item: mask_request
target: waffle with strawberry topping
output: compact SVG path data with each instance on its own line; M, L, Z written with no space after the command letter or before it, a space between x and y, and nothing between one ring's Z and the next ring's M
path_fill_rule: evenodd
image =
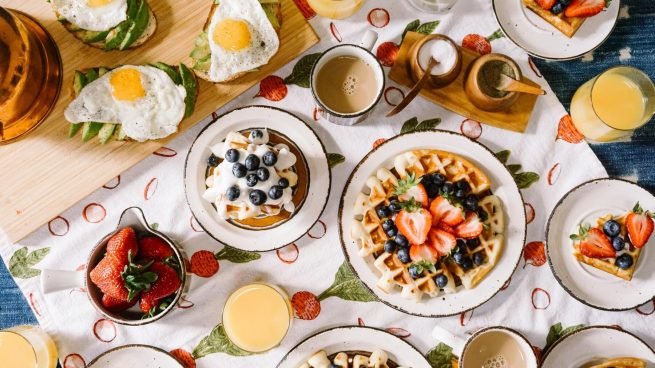
M419 301L424 294L434 297L444 293L456 293L460 286L469 290L481 282L498 261L502 251L504 239L504 215L500 199L490 192L491 183L488 177L476 166L462 157L452 153L438 150L414 150L397 155L391 168L382 167L372 176L367 179L365 190L358 195L354 204L354 217L351 228L351 236L358 244L360 257L371 258L375 267L380 273L377 287L388 294L400 288L402 297Z
M649 239L653 231L654 226L653 215L648 211L644 211L638 202L631 211L619 216L608 214L597 219L594 228L588 223L579 224L578 233L570 235L570 239L574 241L573 246L573 255L581 262L621 278L628 281L632 279L642 249Z
M604 10L606 6L606 0L522 0L524 5L543 19L552 25L569 38L572 38L588 17L594 16Z
M613 358L605 359L599 364L590 365L589 368L647 368L647 363L643 360L638 358L628 357L620 357L618 358Z

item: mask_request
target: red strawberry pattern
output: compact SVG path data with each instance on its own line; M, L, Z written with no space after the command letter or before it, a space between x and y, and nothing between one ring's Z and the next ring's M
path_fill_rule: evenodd
M321 307L320 302L316 296L312 293L308 291L301 291L294 294L291 299L291 303L293 307L296 317L300 319L307 320L312 320L318 317L321 311Z
M553 185L557 182L560 176L562 168L561 167L560 163L555 163L549 171L547 176L548 180L548 184L552 186Z
M480 122L470 119L466 119L461 123L460 128L461 133L469 138L476 140L482 135L482 126Z
M286 264L291 264L297 261L300 252L298 247L294 242L282 248L276 250L276 255L280 261Z
M405 94L402 90L397 87L393 86L390 86L386 88L384 92L384 96L385 102L391 106L396 106L405 98Z
M462 41L462 46L481 55L485 55L491 53L492 49L491 42L497 39L504 37L502 30L498 29L487 37L482 36L478 34L469 34L464 37Z
M534 241L536 242L531 242L525 245L523 252L524 264L523 269L528 265L531 265L535 267L539 267L544 265L546 263L545 246L544 242L538 241Z
M392 67L397 57L399 50L399 45L393 42L384 42L379 45L376 52L376 55L381 64L386 67Z
M379 28L383 28L389 24L390 18L389 12L383 8L373 8L368 14L367 19L369 23L374 27Z
M157 189L158 185L158 181L157 177L153 177L148 182L144 188L143 195L145 201L150 200L154 195Z
M96 338L100 341L104 343L110 343L116 338L117 334L117 330L116 326L113 321L103 318L96 321L93 325L93 333Z
M534 288L531 294L532 307L536 310L545 310L550 306L551 302L551 297L549 292L541 288Z
M535 214L535 210L532 204L526 202L525 204L524 202L524 208L526 216L526 223L528 224L532 223L533 220L534 222Z
M216 259L213 252L204 250L193 253L190 262L190 272L198 276L207 278L212 276L219 271L219 263Z
M107 214L107 212L104 207L104 206L98 203L90 203L84 207L82 212L82 216L84 220L90 223L98 223L104 220Z
M103 188L113 190L111 189L115 189L120 185L121 181L121 175L117 175L116 177L104 185L103 184Z
M334 22L330 22L330 31L335 40L340 43L343 40L341 35L337 27Z
M166 147L162 147L158 149L152 154L161 157L169 158L174 157L177 155L177 151L173 149Z
M60 237L65 235L69 232L70 228L70 224L68 220L61 216L57 216L48 222L47 226L48 230L51 235Z
M386 138L381 138L377 139L373 142L372 147L374 149L376 148L387 140Z
M63 361L63 368L86 368L86 363L84 359L81 355L76 353L73 353L66 356Z
M556 139L560 139L570 143L576 144L581 142L584 140L584 136L579 132L573 123L571 116L567 114L560 119L558 127L557 135Z
M196 368L196 363L194 358L192 354L189 352L183 349L175 349L171 351L170 350L170 354L178 360L184 367L185 368Z
M283 100L287 96L288 90L287 86L282 78L274 75L272 75L263 79L260 83L260 89L255 97L262 97L270 101L275 102Z
M307 0L294 0L294 2L305 18L305 19L309 20L315 17L316 13L311 7L308 3Z

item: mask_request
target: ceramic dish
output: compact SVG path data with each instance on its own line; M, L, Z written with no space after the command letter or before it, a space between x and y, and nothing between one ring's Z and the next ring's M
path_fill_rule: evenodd
M186 198L192 212L200 225L208 234L221 243L247 251L268 251L277 249L293 242L303 236L318 220L324 209L328 199L331 182L331 176L325 149L315 132L301 119L283 110L267 106L249 106L233 110L222 115L202 130L192 145L186 158L184 178ZM307 192L303 204L292 213L291 217L283 223L273 227L256 229L236 225L219 217L213 204L203 199L202 195L206 188L205 180L207 169L207 159L211 153L209 147L225 139L229 132L249 130L255 128L266 128L282 135L296 146L303 156L308 169Z
M655 210L655 197L644 189L633 183L617 179L596 179L584 183L572 189L560 200L550 215L546 229L547 250L548 262L557 280L568 293L586 305L603 310L614 311L628 310L649 302L655 294L655 251L655 241L652 237L643 248L631 281L627 281L579 262L572 254L573 244L568 235L577 233L578 225L584 222L594 223L595 219L608 213L618 215L632 209L636 202L640 202L641 207L648 210Z
M494 296L510 278L519 263L526 234L526 221L522 197L510 173L488 148L457 133L439 130L432 130L402 134L388 140L367 154L356 167L348 180L340 202L339 215L339 230L341 242L346 259L363 283L382 302L395 309L412 315L428 317L441 317L455 315L479 306ZM366 180L382 166L389 167L395 156L414 149L437 149L454 153L462 156L484 171L492 183L491 191L502 200L505 217L505 240L502 253L495 266L477 286L471 289L459 288L456 293L439 295L433 298L424 298L419 302L401 297L401 291L386 293L376 286L380 275L374 265L372 255L364 258L359 255L357 242L350 235L353 213L353 205L358 195L365 187Z
M553 344L545 354L542 361L541 368L586 367L589 363L600 359L620 357L630 357L639 358L646 361L648 368L655 368L655 352L642 340L629 332L608 326L589 326L568 334Z
M175 358L165 351L155 347L144 345L131 344L117 347L107 351L94 359L88 364L87 368L184 368L184 366Z
M326 330L310 336L291 349L278 364L276 368L296 368L306 362L308 358L318 351L323 350L329 355L339 352L357 351L370 352L380 349L386 352L392 361L402 366L417 368L430 368L430 365L423 355L414 347L404 340L387 332L370 327L352 326L343 326Z
M620 0L611 1L610 6L600 14L586 20L574 36L569 38L536 14L525 7L521 0L493 0L493 7L496 18L504 34L516 44L530 54L543 59L564 60L578 58L600 46L610 35L617 21L620 7Z

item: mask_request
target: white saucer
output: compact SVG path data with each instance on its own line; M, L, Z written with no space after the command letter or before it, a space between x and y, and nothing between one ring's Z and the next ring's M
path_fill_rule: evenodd
M589 326L571 333L556 342L544 355L541 368L586 367L588 363L598 359L607 358L628 357L639 358L647 361L647 368L655 368L655 352L643 341L631 333L608 326Z
M387 332L370 327L356 326L346 326L329 329L308 337L293 348L285 355L276 368L297 368L318 351L323 350L329 355L343 351L362 351L371 352L377 349L381 349L387 353L390 359L401 366L416 368L430 368L431 366L424 356L414 347L404 340Z
M88 368L185 368L180 362L168 353L163 350L151 346L134 344L117 347L107 351L96 358L88 364Z
M644 189L633 183L618 179L596 179L584 183L568 192L558 203L551 214L547 224L546 233L548 262L556 278L566 291L581 302L594 308L611 311L629 310L648 302L655 296L655 236L643 247L632 280L627 281L587 265L579 263L572 253L572 242L569 238L570 234L578 233L578 225L582 222L594 223L597 218L608 213L619 215L633 208L638 201L645 210L655 210L655 197Z
M185 190L187 201L194 216L202 228L215 239L224 244L247 251L270 251L286 246L303 236L318 220L324 209L328 199L331 182L331 176L325 149L315 132L301 119L283 110L268 106L248 106L233 110L222 115L202 130L190 148L185 165ZM303 203L286 222L272 228L260 229L250 229L237 226L219 217L213 204L203 199L202 195L206 188L205 179L207 160L211 153L209 147L225 139L230 131L240 131L251 128L268 128L284 135L299 148L305 159L309 171L308 192Z
M578 58L600 46L610 35L617 21L620 7L620 0L613 0L608 8L601 13L586 20L574 36L569 38L543 19L523 5L522 0L493 0L494 12L498 23L507 37L530 54L543 59L564 60Z
M356 167L348 180L341 199L339 214L339 229L341 242L346 259L361 280L377 297L380 301L395 309L412 315L428 317L441 317L453 315L478 307L493 297L511 277L520 260L526 234L526 220L522 197L512 176L505 167L488 148L460 134L441 130L433 130L404 134L391 138L366 155ZM376 286L379 279L379 271L373 266L373 257L362 258L358 253L358 246L355 240L351 238L350 229L353 217L353 204L357 196L365 187L366 180L382 166L391 167L394 157L401 153L416 149L437 149L451 152L460 155L479 167L489 178L492 183L491 191L501 199L506 221L505 242L499 261L488 275L473 289L468 290L459 288L457 293L440 295L433 298L425 297L419 302L403 298L399 291L387 294Z

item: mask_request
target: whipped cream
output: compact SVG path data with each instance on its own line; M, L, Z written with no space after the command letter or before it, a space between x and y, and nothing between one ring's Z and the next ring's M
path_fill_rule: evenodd
M276 215L283 209L292 212L296 209L292 201L293 195L293 187L297 185L298 178L296 173L290 169L296 164L297 159L286 144L270 145L269 140L269 132L265 129L261 129L262 137L254 138L251 133L248 138L237 132L230 132L224 141L213 145L210 149L213 154L223 160L206 179L207 188L203 195L204 199L215 204L219 216L225 219L230 218L240 220L256 217L262 215ZM260 159L260 166L268 169L270 176L266 181L258 181L256 185L250 188L247 184L246 177L238 178L232 173L232 168L235 163L245 164L245 158L252 153ZM281 178L286 178L289 182L289 186L283 189L282 197L273 200L268 194L271 187L277 185ZM261 205L254 205L249 198L249 192L259 189L266 194L266 201ZM275 152L278 161L271 167L264 165L263 156L269 151ZM233 163L225 160L226 152L230 149L236 149L239 153L239 159ZM227 190L234 186L238 187L240 194L235 200L227 200Z
M448 41L441 39L433 39L428 41L420 48L417 56L419 64L423 70L427 69L430 57L434 57L439 63L432 70L432 75L441 75L447 73L455 66L457 59L457 49Z

